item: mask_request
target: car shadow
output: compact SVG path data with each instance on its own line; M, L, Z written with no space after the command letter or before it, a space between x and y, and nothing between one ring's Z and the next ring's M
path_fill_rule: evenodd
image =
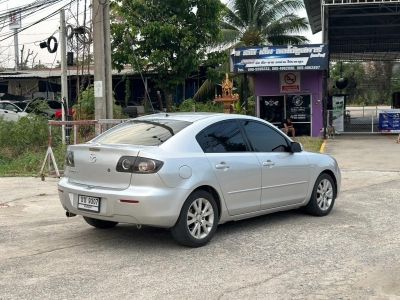
M144 226L139 229L136 225L128 224L120 224L114 228L105 230L93 228L88 225L82 224L87 227L82 229L81 233L83 233L82 238L89 242L108 248L116 248L123 249L125 248L157 251L168 249L190 249L179 245L175 243L168 229ZM278 212L253 218L229 222L219 225L211 244L217 245L221 243L226 239L236 239L240 235L260 230L268 227L272 229L287 224L291 226L297 223L304 223L305 219L316 220L316 218L303 213L298 210L292 210L290 211Z

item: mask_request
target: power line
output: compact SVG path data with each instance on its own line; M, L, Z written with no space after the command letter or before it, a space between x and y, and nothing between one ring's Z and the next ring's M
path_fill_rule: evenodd
M15 36L13 35L18 34L23 31L29 28L54 16L62 9L63 9L72 3L76 1L77 0L71 0L69 3L63 6L45 17L23 28L19 30L15 33L10 34L4 38L2 39L0 39L0 42L5 40L9 38Z
M39 6L34 9L28 9L24 11L20 12L19 12L21 17L21 21L32 15L36 14L41 11L45 9L47 9L51 6L58 4L61 2L66 1L64 0L52 0L52 1L49 6L48 4L47 6L45 5ZM8 25L12 24L11 20L8 18L11 13L7 13L7 19L6 18L6 17L3 17L3 26L2 28L6 27ZM8 20L8 23L7 21L5 20ZM1 20L1 16L0 18Z

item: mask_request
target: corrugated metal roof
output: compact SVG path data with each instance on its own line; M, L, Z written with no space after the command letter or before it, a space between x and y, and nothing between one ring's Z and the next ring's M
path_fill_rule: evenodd
M304 2L308 17L311 29L313 34L314 34L322 30L321 13L321 0L305 0L302 2Z
M0 79L19 78L46 78L61 77L61 69L47 69L43 70L34 70L12 71L6 71L0 72ZM117 70L113 70L113 75L124 75L131 74L129 75L137 74L131 68L127 68L119 72ZM76 69L70 69L66 72L68 76L76 76L77 74ZM89 75L93 75L94 73L93 69L89 69ZM87 68L84 72L84 76L88 74ZM78 74L81 75L81 70Z

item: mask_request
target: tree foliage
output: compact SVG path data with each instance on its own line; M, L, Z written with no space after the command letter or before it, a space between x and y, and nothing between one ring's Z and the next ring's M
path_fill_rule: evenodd
M215 41L219 33L219 23L222 6L219 0L115 0L112 7L113 14L116 21L112 25L112 38L113 60L114 66L121 70L125 64L131 63L133 67L151 71L157 73L156 82L158 87L163 90L165 94L170 94L174 89L176 85L182 83L193 71L197 70L199 63L204 57L207 47Z
M391 93L397 89L396 71L393 62L339 62L333 64L330 71L331 83L333 86L332 93L342 93L348 95L347 102L349 104L364 105L370 105L389 104L391 100ZM340 77L348 79L348 84L346 88L340 91L335 85L336 82Z
M222 38L221 43L229 45L254 46L265 45L270 45L297 44L306 42L308 40L303 36L299 34L308 28L308 23L306 19L298 16L296 12L304 6L302 0L233 0L228 3L224 10L224 17L221 24L222 32Z

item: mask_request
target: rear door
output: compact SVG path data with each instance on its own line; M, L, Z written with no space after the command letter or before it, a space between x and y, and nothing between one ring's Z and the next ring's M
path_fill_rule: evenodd
M17 112L13 110L17 110L16 109L12 104L7 103L0 103L0 117L2 117L7 121L17 121L19 118L19 116Z
M303 202L307 194L310 177L310 169L306 153L291 153L289 146L289 141L276 129L264 123L252 120L242 120L242 125L249 141L258 158L260 166L262 169L262 184L261 209L267 209L295 204Z
M261 169L256 155L250 151L248 144L245 140L237 120L229 120L214 124L205 129L196 136L197 140L202 148L216 176L224 197L227 208L230 215L235 215L252 212L256 211L260 209L261 185Z

